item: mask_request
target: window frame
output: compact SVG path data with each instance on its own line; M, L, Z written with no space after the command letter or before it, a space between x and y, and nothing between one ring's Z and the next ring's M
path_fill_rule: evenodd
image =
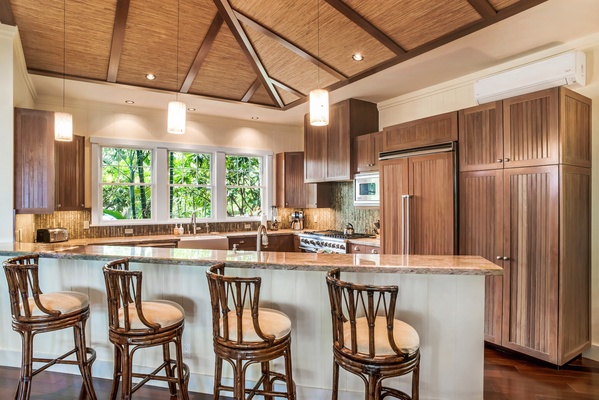
M226 172L225 155L256 157L263 157L262 181L264 188L261 201L263 212L269 213L270 208L273 203L273 150L238 148L192 144L161 142L117 138L91 137L91 226L114 226L189 223L189 218L170 218L169 207L168 172L168 151L183 152L210 153L212 161L211 167L213 199L211 218L198 218L197 223L261 221L261 216L241 217L228 217L226 211ZM152 193L152 218L141 220L102 220L102 197L101 156L103 147L113 147L152 150L152 182L150 186Z

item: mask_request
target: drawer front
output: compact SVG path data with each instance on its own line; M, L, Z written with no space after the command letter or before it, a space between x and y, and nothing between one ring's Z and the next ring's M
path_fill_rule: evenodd
M351 243L350 246L350 253L355 254L380 254L380 248L376 246L372 246L359 244L355 244Z
M254 237L240 237L236 238L230 238L228 239L229 249L232 250L233 248L234 243L238 246L236 246L238 250L256 250L256 238Z

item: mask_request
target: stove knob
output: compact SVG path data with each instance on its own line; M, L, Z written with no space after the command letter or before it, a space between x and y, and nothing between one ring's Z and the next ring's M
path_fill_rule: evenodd
M345 250L346 248L345 244L341 244L339 248L342 250Z
M310 240L309 243L313 245L315 244L314 240Z

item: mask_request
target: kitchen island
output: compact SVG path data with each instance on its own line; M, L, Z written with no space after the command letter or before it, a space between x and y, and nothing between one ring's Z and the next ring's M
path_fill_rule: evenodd
M0 254L3 258L34 252L40 253L40 273L43 291L73 290L88 293L91 305L91 314L88 326L88 339L98 357L93 369L93 376L108 378L112 376L112 348L108 340L105 290L101 267L107 261L122 257L131 257L131 268L144 271L144 299L159 298L177 301L186 311L186 324L183 339L187 363L191 369L190 390L211 394L214 366L209 295L205 276L206 266L225 261L229 275L262 276L261 298L264 305L284 312L292 319L292 351L294 375L299 399L329 399L332 378L332 354L330 310L324 272L339 266L344 280L364 283L400 285L397 317L409 323L419 332L421 344L421 362L420 387L421 399L483 399L483 332L485 275L501 274L501 268L479 257L457 256L415 256L246 252L118 246L79 246L59 244L0 243ZM0 335L1 339L0 358L3 365L18 366L20 361L20 338L11 328L8 298L2 294ZM70 334L64 331L39 336L35 346L51 354L58 354L70 342ZM350 373L341 373L340 399L353 399L363 396L363 383ZM160 351L149 351L135 358L140 368L155 364L160 357ZM406 390L409 386L409 377L396 378L396 385ZM6 293L6 281L2 280L0 291ZM248 381L257 377L249 368Z

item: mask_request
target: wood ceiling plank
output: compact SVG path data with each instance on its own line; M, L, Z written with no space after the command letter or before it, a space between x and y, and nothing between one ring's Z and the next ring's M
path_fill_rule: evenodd
M10 5L9 0L0 0L0 23L7 25L14 26L16 25L15 22L13 13Z
M273 102L280 107L284 106L283 102L274 87L261 61L255 51L249 39L243 30L239 22L235 16L234 12L227 0L214 0L215 4L232 32L255 71L258 77L267 91Z
M268 106L273 107L274 105L271 98L270 97L267 93L263 85L260 84L259 88L257 90L249 101L249 103L264 106Z
M180 90L183 94L188 92L212 46L221 27L224 21L221 15L217 13L214 18L206 35L198 51L190 69L189 70Z
M271 81L272 79L274 85L290 93L291 93L297 97L300 98L306 97L306 94L304 94L293 88L283 83L271 78Z
M346 76L328 64L286 39L262 25L252 19L239 11L235 11L235 15L240 21L249 26L280 44L306 60L321 68L330 74L341 80L347 79L347 76Z
M116 82L121 55L125 34L130 2L130 0L117 0L117 4L116 9L112 39L107 79L108 82Z
M324 0L330 5L345 16L355 24L360 27L397 55L403 55L406 51L398 45L398 44L359 14L340 0Z
M241 100L241 102L248 102L252 97L261 85L260 79L257 78L245 94Z
M475 10L480 14L482 18L489 18L495 16L496 12L496 11L490 3L486 0L468 0L468 1Z
M488 0L494 8L496 10L501 10L507 7L511 6L520 1L521 0Z

